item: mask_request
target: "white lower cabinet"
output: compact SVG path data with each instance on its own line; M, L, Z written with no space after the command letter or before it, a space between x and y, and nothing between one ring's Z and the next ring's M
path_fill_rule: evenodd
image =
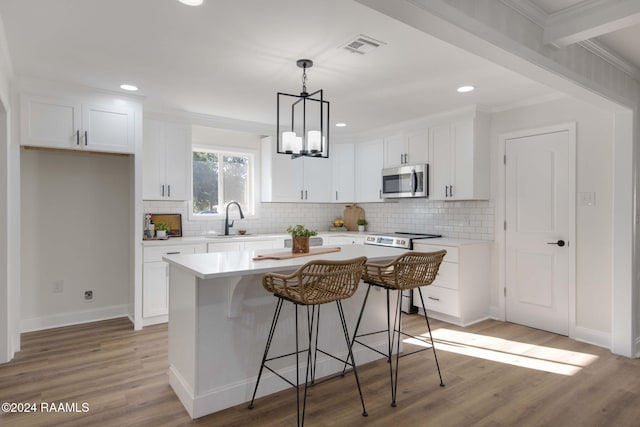
M420 252L432 252L444 249L447 253L440 267L436 280L430 285L421 288L426 308L432 317L462 326L472 324L487 319L490 311L490 282L491 242L449 239L437 239L438 243L418 243L414 244L414 250ZM413 296L415 305L422 312L419 293L416 288Z
M169 254L184 254L205 253L205 244L188 245L147 246L143 250L143 261L142 304L142 314L144 326L159 323L166 322L168 313L168 288L169 284L168 271L168 263L162 261L162 257Z
M235 241L231 242L225 241L220 242L220 241L209 242L207 245L207 252L229 252L245 250L272 249L284 248L284 238L275 238L271 239L250 240L242 241Z
M364 244L364 236L327 236L323 238L323 246L334 245L339 245L360 244Z

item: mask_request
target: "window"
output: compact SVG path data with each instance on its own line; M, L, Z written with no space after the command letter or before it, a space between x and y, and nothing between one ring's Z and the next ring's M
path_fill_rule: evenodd
M253 152L231 151L212 148L194 147L192 159L192 193L193 213L199 215L224 214L224 209L227 203L234 201L238 202L246 213L253 213L254 209L253 181L254 157Z

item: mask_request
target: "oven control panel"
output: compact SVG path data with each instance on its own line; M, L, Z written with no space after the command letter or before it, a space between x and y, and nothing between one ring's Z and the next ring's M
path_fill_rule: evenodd
M370 244L374 245L394 247L405 248L410 248L411 244L410 239L404 238L395 237L387 236L379 236L371 235L366 237L365 244Z

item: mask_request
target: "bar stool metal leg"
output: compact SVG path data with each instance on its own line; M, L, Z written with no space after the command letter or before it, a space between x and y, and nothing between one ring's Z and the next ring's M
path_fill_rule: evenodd
M281 310L283 303L283 299L278 298L272 322L267 341L265 348L264 354L262 360L251 401L248 407L249 409L253 409L253 405L255 398L258 386L262 375L268 354L272 341Z
M439 376L440 382L440 386L443 387L446 385L443 382L441 373L436 353L435 345L434 343L430 326L427 312L422 293L420 288L417 288L419 294L423 309L427 326L433 352Z
M395 373L393 371L393 363L391 363L392 352L389 353L390 369L391 374L392 400L391 406L396 407L397 388L399 367L400 351L400 343L402 338L401 333L402 313L401 309L402 291L398 290L397 294L396 306L394 312L394 323L390 341L391 345L396 344L396 350ZM397 342L396 339L396 331L397 333Z
M349 337L348 330L343 309L340 299L336 302L341 322L346 344L348 351L348 357L351 361L352 366L361 402L363 410L363 416L369 416L366 410L362 392L357 371L357 369L352 350L352 343Z

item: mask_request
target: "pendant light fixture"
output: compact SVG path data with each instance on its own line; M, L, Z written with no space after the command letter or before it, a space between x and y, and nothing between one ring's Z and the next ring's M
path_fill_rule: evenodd
M312 93L307 92L307 79L306 70L314 65L310 59L301 59L297 61L297 66L303 69L302 80L302 92L298 95L277 92L277 153L289 155L293 158L305 156L314 157L328 158L329 154L329 102L323 99L323 89L318 90Z

